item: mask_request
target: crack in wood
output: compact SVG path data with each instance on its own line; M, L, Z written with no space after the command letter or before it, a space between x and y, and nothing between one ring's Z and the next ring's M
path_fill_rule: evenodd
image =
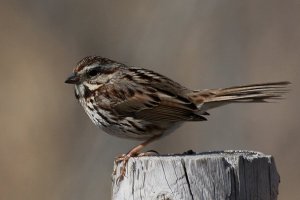
M189 176L188 176L186 167L185 162L182 158L181 161L184 172L184 176L185 175L188 187L189 192L191 196L192 200L194 200L194 198L191 188L190 179L189 181Z
M154 200L152 199L161 200L165 199L174 200L206 200L210 199L223 200L237 200L241 199L254 200L260 199L269 200L276 200L278 193L278 187L280 180L279 176L276 170L274 159L270 156L258 152L246 151L219 151L217 152L212 152L189 155L178 155L158 156L131 158L128 163L126 177L118 184L115 180L119 175L119 169L117 174L113 176L113 183L112 200Z

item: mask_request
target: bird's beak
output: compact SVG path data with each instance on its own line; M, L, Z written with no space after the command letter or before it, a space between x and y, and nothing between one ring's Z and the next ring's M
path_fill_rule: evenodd
M66 82L64 83L72 84L76 84L80 82L80 77L74 73L64 81Z

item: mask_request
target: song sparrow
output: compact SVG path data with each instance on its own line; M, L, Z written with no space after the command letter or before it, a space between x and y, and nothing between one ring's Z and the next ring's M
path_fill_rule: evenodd
M144 142L131 150L125 155L121 156L118 160L123 161L122 175L124 175L126 163L130 157L137 156L142 148L154 140L171 132L185 121L204 121L208 110L217 107L230 103L241 102L264 102L267 100L280 98L287 90L286 86L290 82L277 82L247 85L218 89L191 90L168 78L153 71L137 67L130 67L118 62L105 58L97 56L90 56L81 60L77 65L72 74L65 82L75 85L75 95L92 121L109 134L125 138L143 140Z

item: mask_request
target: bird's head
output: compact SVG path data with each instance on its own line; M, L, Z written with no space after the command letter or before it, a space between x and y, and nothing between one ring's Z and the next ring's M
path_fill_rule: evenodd
M65 83L74 84L79 96L82 96L89 91L93 91L97 89L106 83L110 82L117 73L118 69L119 69L121 64L117 62L113 61L109 59L97 56L88 56L79 61L72 73L65 81Z

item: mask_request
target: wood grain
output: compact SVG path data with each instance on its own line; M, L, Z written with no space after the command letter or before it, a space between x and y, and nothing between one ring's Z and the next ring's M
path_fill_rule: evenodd
M117 167L119 172L113 177L113 184L112 199L117 200L206 200L273 200L277 199L279 179L274 160L272 156L250 151L222 151L218 152L210 152L188 155L187 154L144 157L134 158L130 159L127 167L126 176L122 182L116 182L119 175L120 163Z

